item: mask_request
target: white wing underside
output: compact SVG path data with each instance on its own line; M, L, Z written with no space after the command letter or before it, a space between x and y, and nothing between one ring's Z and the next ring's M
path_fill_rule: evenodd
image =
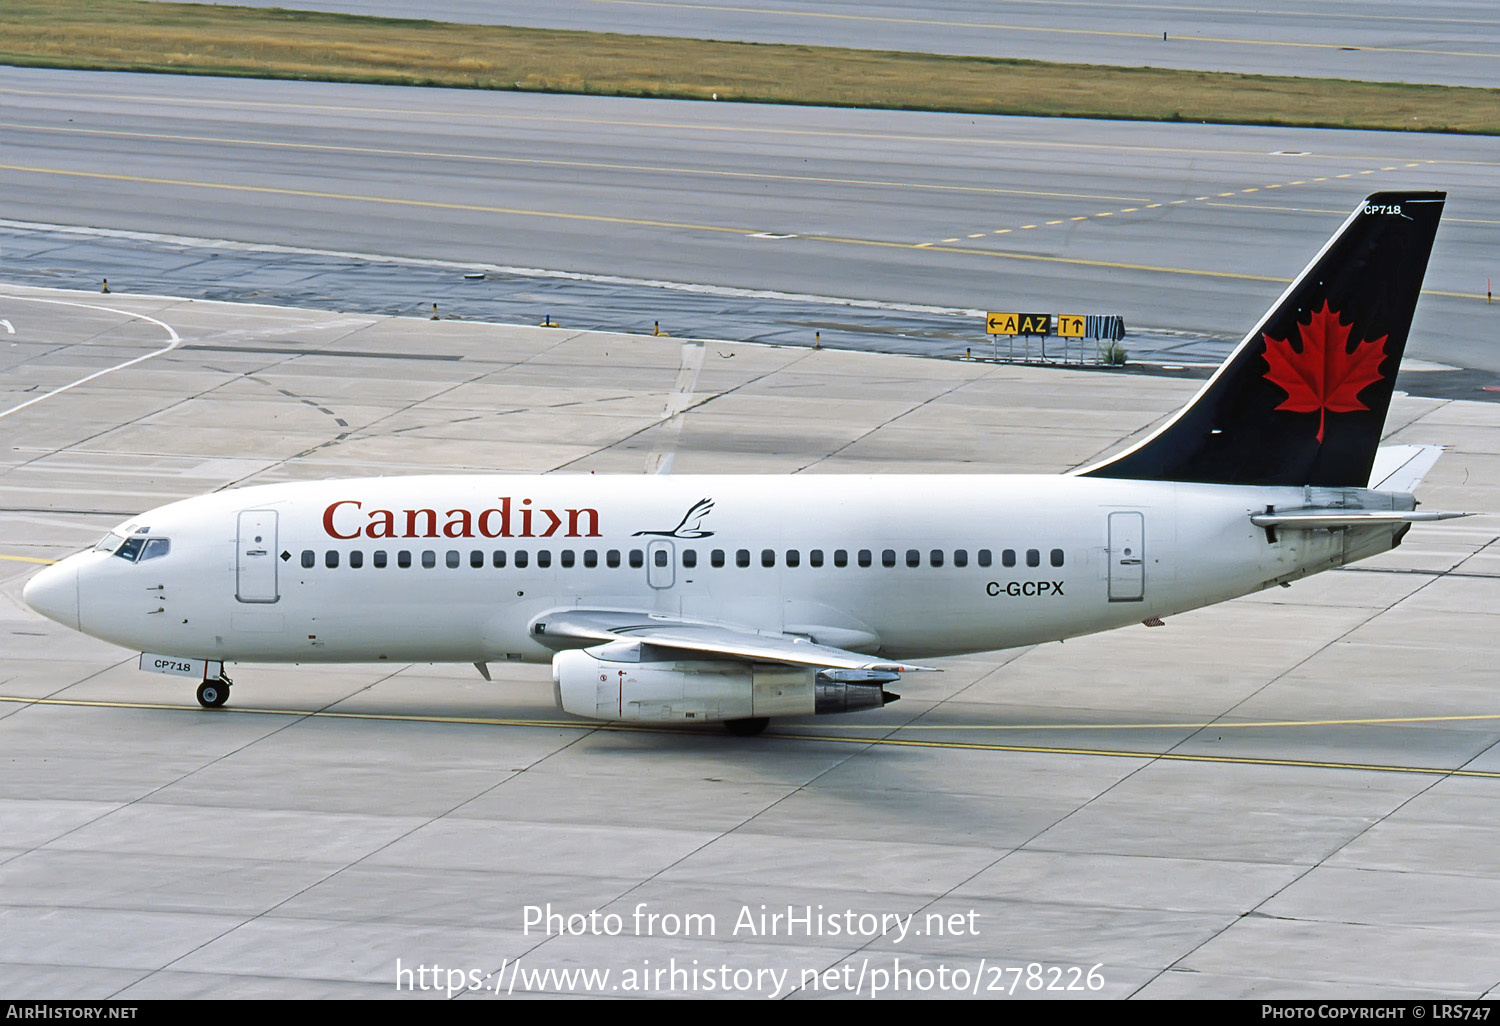
M761 633L747 628L640 611L566 609L539 616L531 625L531 636L550 647L576 647L579 641L601 644L619 641L631 641L685 652L757 662L776 663L823 668L909 672L930 670L934 668L895 662L860 653L824 645L794 635Z

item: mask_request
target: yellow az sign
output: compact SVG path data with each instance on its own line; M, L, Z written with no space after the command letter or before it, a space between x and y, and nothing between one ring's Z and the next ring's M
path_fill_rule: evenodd
M987 316L987 333L992 334L1045 336L1051 334L1051 314L1034 314L1007 312L989 312Z

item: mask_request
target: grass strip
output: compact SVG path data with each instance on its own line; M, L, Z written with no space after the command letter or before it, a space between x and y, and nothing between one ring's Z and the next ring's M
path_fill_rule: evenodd
M301 11L123 0L0 0L0 62L10 65L628 96L973 113L1491 134L1500 134L1500 89L1067 64L1034 61L445 23Z

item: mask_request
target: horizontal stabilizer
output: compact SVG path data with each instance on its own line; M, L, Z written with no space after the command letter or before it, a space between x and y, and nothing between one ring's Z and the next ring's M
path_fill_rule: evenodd
M634 611L565 609L542 615L532 622L530 633L536 641L554 648L574 647L581 642L596 644L614 641L632 641L670 649L755 662L778 663L801 666L900 673L931 670L935 668L893 662L783 634L764 634L745 628L654 613Z
M1309 508L1282 513L1252 514L1250 519L1255 526L1265 528L1277 527L1295 530L1325 529L1434 521L1458 518L1473 515L1466 512L1363 510L1354 510L1338 508Z
M1380 447L1377 451L1368 486L1371 490L1412 493L1435 464L1444 451L1444 447L1439 445L1394 445Z

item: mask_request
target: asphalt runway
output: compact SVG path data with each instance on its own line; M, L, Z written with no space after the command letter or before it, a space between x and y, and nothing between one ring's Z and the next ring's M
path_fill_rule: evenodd
M109 229L410 259L431 259L604 277L752 290L944 308L1120 314L1133 327L1229 338L1242 333L1366 193L1387 188L1445 188L1451 195L1414 327L1411 356L1500 376L1500 356L1492 342L1499 309L1484 302L1496 265L1497 160L1491 140L1447 136L1026 119L0 69L6 112L0 123L0 178L11 222ZM132 291L132 269L103 256L95 266L56 268L52 284L77 286L107 277L117 291ZM692 318L688 334L734 339L733 324L716 323L709 305Z
M1149 627L940 663L943 672L904 679L900 701L874 713L777 721L766 735L603 729L556 712L546 667L497 666L493 684L463 666L238 666L230 707L199 709L187 682L139 672L135 654L72 633L25 608L20 587L39 562L77 550L144 508L238 483L420 471L639 472L671 453L680 473L1057 472L1125 443L1188 397L1195 382L864 353L670 339L3 286L0 298L0 990L9 1000L564 995L903 996L1450 1000L1500 997L1500 702L1494 684L1500 602L1500 406L1398 396L1389 421L1391 441L1450 445L1419 493L1427 508L1487 511L1466 520L1417 525L1400 549L1357 566Z
M933 3L846 3L835 0L773 0L751 3L740 0L551 0L543 4L514 0L439 0L422 6L421 16L442 21L1034 59L1072 63L1203 69L1262 74L1432 83L1492 87L1500 78L1500 20L1493 5L1479 0L1441 3L1389 2L1353 5L1332 0L1268 5L1201 3L1196 5L1076 0L945 0ZM392 0L297 0L297 8L410 18L412 6ZM251 6L283 6L281 0L223 0Z

